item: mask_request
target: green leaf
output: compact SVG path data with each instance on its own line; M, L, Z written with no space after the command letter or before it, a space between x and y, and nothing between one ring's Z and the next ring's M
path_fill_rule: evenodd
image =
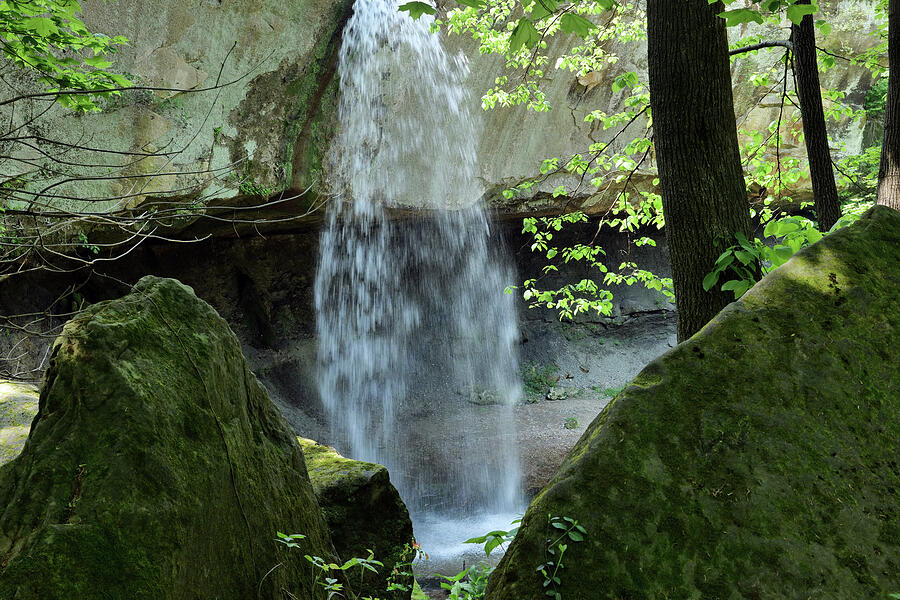
M705 276L703 280L702 285L705 291L709 291L717 282L719 278L720 271L713 271Z
M750 286L750 282L746 280L732 280L725 283L721 286L722 291L733 291L736 299L740 298Z
M482 0L456 0L458 4L462 4L462 5L478 9L485 6L485 2Z
M22 27L30 31L32 31L40 37L47 37L53 33L57 33L58 29L51 19L43 17L31 17L22 21Z
M518 22L514 29L510 38L510 51L515 52L524 46L529 49L535 46L540 39L540 35L534 26L533 22L526 17L522 17Z
M585 18L572 13L567 13L562 16L560 23L560 27L564 32L577 35L585 39L590 33L590 31L597 28L592 22Z
M113 64L106 60L104 56L101 54L92 57L88 57L83 59L85 64L94 67L98 69L105 69L111 66Z
M531 12L531 16L534 21L537 21L553 14L558 8L557 0L536 0Z
M827 21L820 19L815 22L815 26L819 29L821 34L826 36L830 34L832 29L831 25Z
M760 13L756 10L745 8L728 10L718 14L718 16L725 19L727 27L737 26L745 23L754 22L760 24L764 24L764 19Z
M485 544L484 549L486 556L490 556L491 552L498 546L503 543L503 539L499 537L494 537L489 541Z
M635 88L638 84L638 77L636 72L626 72L616 77L612 85L612 91L616 93L622 90L626 87Z
M817 3L813 2L810 4L793 4L787 7L787 16L794 24L799 25L805 15L811 15L818 11Z
M417 1L412 1L399 6L399 10L408 12L413 19L416 20L424 14L433 15L435 14L436 10L435 8L426 3Z

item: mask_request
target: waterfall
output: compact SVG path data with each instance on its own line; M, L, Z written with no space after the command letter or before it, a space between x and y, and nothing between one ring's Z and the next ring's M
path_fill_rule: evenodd
M489 216L477 203L483 193L475 177L478 119L470 112L474 101L461 84L468 72L465 58L444 53L438 36L429 32L430 17L413 20L389 0L358 0L344 32L339 61L341 98L338 110L341 127L332 157L337 189L321 237L315 292L320 396L331 424L332 444L349 457L385 464L411 513L420 542L430 518L471 519L477 515L514 513L521 510L521 488L512 405L522 396L515 351L518 338L513 299L502 291L514 278L492 231Z

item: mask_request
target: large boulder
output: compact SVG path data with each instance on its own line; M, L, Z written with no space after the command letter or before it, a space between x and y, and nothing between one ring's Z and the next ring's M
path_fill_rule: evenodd
M489 582L489 600L517 600L545 597L537 566L556 559L547 553L548 516L576 518L587 531L583 542L568 542L558 589L567 600L607 598L881 598L900 590L900 458L900 373L895 349L900 336L900 213L878 205L855 224L802 251L721 312L697 334L648 365L593 421L554 478L528 508L520 531Z
M304 457L295 437L247 366L235 336L213 309L176 280L145 277L122 299L94 304L69 322L54 345L39 400L39 410L20 456L0 469L0 598L82 599L319 598L304 553L331 559L334 555L327 528L306 473ZM305 534L301 549L291 549L274 542L277 531Z
M382 465L345 458L332 447L321 445L312 440L299 438L307 464L310 480L328 524L335 549L343 562L355 557L367 558L371 549L376 559L385 565L375 573L366 570L361 586L355 574L348 576L349 583L359 597L371 597L394 600L409 599L413 585L410 564L415 557L411 547L414 541L412 525L407 509L395 487L390 482L388 470ZM406 588L386 592L389 582L397 583Z

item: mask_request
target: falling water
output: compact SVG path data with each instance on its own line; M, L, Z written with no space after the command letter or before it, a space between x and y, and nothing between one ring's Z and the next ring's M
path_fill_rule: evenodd
M344 34L340 58L340 130L334 162L340 184L322 234L315 292L319 346L319 391L331 423L333 445L350 457L385 464L412 514L420 542L434 519L473 519L520 511L520 476L511 407L521 395L515 350L517 335L514 303L502 290L513 277L492 240L490 219L475 203L482 194L475 177L476 147L480 132L470 111L472 100L461 84L468 70L464 57L445 54L426 17L414 21L390 0L358 0Z

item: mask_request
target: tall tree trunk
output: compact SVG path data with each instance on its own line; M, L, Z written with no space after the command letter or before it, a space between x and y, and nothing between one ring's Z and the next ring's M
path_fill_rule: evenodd
M709 292L703 291L702 280L713 268L716 259L725 248L735 243L735 232L751 233L751 223L737 140L725 21L716 15L724 9L721 3L709 4L707 0L648 0L648 57L655 144L678 315L678 339L685 340L696 332L733 299L733 294L715 289Z
M816 211L820 230L828 231L840 217L840 202L835 182L826 128L817 63L814 21L812 15L804 15L800 25L792 25L792 39L794 47L795 65L795 72L805 139ZM797 4L809 4L809 0L798 0Z
M900 127L900 57L900 0L889 0L889 16L888 52L890 74L885 112L884 133L879 175L877 202L900 211ZM890 72L891 67L895 72Z

